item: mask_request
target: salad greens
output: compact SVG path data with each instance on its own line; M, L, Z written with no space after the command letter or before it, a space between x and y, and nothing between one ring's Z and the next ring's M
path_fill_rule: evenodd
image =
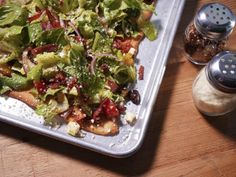
M134 65L135 55L137 51L137 45L133 45L133 41L140 41L144 34L148 39L155 40L157 36L157 30L151 22L145 17L145 13L153 13L155 4L151 1L141 0L34 0L28 1L23 5L12 0L7 0L0 5L0 94L8 93L10 91L31 91L35 98L41 100L36 108L36 113L45 117L45 122L49 124L53 124L55 117L59 115L68 121L75 121L80 124L84 121L91 120L96 124L103 120L118 118L125 111L124 102L129 99L129 94L128 85L136 82L136 70Z

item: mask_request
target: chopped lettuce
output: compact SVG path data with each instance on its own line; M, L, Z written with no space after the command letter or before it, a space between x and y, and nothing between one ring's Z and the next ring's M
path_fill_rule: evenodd
M77 25L82 35L87 38L93 38L95 33L95 31L104 31L104 29L102 25L99 21L98 16L96 13L91 10L84 10L81 15L76 19Z
M55 111L56 109L57 104L54 102L50 102L47 104L41 104L37 106L36 110L36 114L40 115L44 117L46 125L47 124L53 124L56 116L57 116L58 113Z
M57 96L57 100L53 99L50 99L48 103L43 103L37 106L36 111L37 114L43 116L45 119L45 123L53 125L55 121L55 117L59 114L65 112L69 107L68 99L67 98L64 94L60 93L58 93Z
M30 80L35 81L39 81L41 77L42 73L42 66L43 65L40 64L36 65L33 67L31 69L28 73L27 75L27 79Z
M69 64L70 62L68 58L63 58L53 52L48 53L38 54L35 60L36 60L39 65L42 65L43 68L47 68L52 67L60 63Z
M0 8L0 27L3 27L9 25L25 25L27 20L28 14L28 12L26 8L25 7L21 7L19 4L13 3L7 3L7 4L1 7Z
M59 28L51 30L47 31L42 31L44 32L40 33L40 36L36 42L37 45L50 44L57 44L63 46L67 45L68 44L68 40L65 37L65 32L63 28Z
M119 84L124 84L133 83L136 79L136 75L135 68L131 66L122 65L122 66L117 67L114 74L114 77Z
M27 78L24 77L18 74L13 73L12 76L12 77L1 76L0 79L0 85L9 87L10 88L16 90L23 90L29 88L30 84Z
M28 30L29 42L32 43L39 43L43 40L40 41L41 36L43 32L42 28L40 23L39 22L37 23L33 23L28 25L27 28L28 26ZM38 41L40 42L37 42Z
M144 33L148 39L152 41L156 39L157 37L158 32L156 27L150 22L145 22L141 27L141 29Z
M94 52L109 53L113 52L112 51L112 49L113 39L110 38L106 36L106 37L102 35L98 32L96 32L93 44L92 49Z
M14 59L19 55L21 48L23 44L23 27L19 26L10 26L12 27L0 28L0 44L1 48L0 53L0 63L6 63Z
M49 88L45 94L44 94L42 98L44 101L50 96L55 96L56 94L64 89L63 87L59 87L61 88L55 89Z

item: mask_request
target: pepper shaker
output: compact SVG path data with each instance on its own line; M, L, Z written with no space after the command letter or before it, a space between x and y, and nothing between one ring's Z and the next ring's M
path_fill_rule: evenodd
M218 53L225 49L227 40L232 31L235 26L235 16L231 10L223 4L217 3L210 3L203 6L197 13L192 23L190 23L185 31L184 42L184 46L188 59L193 63L199 65L206 65L209 61L212 58Z
M236 53L226 51L220 53L213 58L200 72L193 84L193 89L192 87L193 95L193 99L195 104L199 111L206 115L211 116L218 116L223 115L230 112L236 108Z

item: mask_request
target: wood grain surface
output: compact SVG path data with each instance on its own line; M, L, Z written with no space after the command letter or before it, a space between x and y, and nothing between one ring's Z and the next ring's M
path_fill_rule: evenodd
M156 106L152 114L151 121L144 144L140 150L133 156L125 159L116 159L108 157L80 148L54 140L2 123L0 123L0 177L81 177L86 176L91 177L96 176L100 177L133 176L174 177L236 177L236 112L220 118L213 118L205 117L198 112L193 104L191 92L191 85L197 74L201 68L193 65L187 61L183 51L182 39L184 30L194 15L196 11L203 3L213 2L209 0L186 0L186 4L170 55L166 73L163 82L159 95L156 101ZM221 2L231 7L236 15L236 0L222 0L214 2ZM230 36L229 47L230 50L236 50L236 31Z

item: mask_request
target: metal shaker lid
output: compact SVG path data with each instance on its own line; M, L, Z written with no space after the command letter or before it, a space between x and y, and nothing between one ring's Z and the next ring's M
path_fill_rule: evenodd
M224 92L231 93L236 93L236 53L230 52L231 51L226 51L218 54L209 62L206 68L207 70L206 74L207 72L208 79L213 86L220 90Z
M229 35L232 32L235 25L235 16L231 10L229 8L222 4L218 3L210 3L205 5L197 12L197 13L194 19L194 23L197 30L203 35L211 39L213 39L218 40L223 39Z

